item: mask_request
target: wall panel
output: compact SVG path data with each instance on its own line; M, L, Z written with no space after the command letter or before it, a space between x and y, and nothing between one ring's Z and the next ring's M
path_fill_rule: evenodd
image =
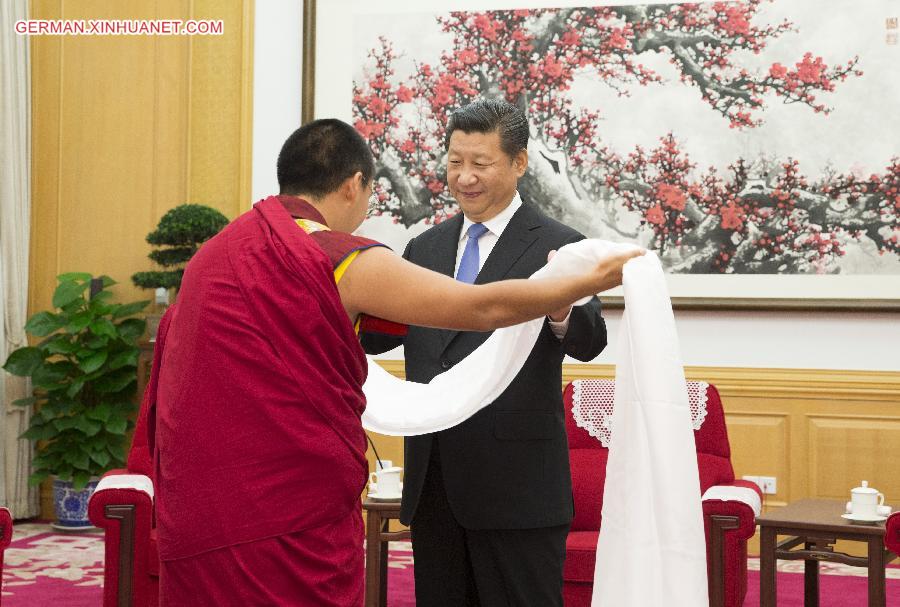
M788 493L791 477L789 458L790 443L789 418L784 414L741 412L751 407L732 409L731 405L726 404L726 418L732 454L732 462L737 475L748 474L759 476L772 476L776 478L778 493L768 499L780 501Z
M148 296L130 284L131 273L152 268L145 238L166 211L187 201L213 205L232 219L249 205L252 99L252 1L220 3L198 0L162 0L150 3L122 3L109 0L64 1L33 0L32 16L45 19L223 19L223 36L95 36L33 37L33 131L34 135L31 311L48 307L56 274L76 270L112 276L121 283L116 289L122 300Z
M809 432L809 464L810 492L818 496L839 499L849 499L847 484L852 483L851 487L858 486L860 481L866 480L900 507L900 454L896 447L900 442L900 417L894 416L808 416Z

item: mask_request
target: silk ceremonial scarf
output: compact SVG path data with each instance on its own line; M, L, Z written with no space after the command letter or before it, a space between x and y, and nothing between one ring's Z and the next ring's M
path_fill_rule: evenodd
M688 398L672 311L661 264L655 253L649 252L626 263L623 273L625 307L618 342L612 440L607 466L602 513L603 527L598 540L593 607L644 607L648 605L666 605L670 607L700 607L708 605L705 544L699 479ZM543 318L495 331L483 345L448 371L426 384L407 383L390 375L369 357L369 374L364 387L367 403L362 419L365 428L387 435L412 435L439 431L460 423L495 400L512 382L530 353L544 322ZM555 277L581 273L604 257L633 246L588 239L562 247L551 261L530 278Z
M625 306L617 345L614 407L611 421L612 435L607 464L602 513L602 529L598 539L592 607L641 607L654 604L670 607L704 607L708 605L706 550L697 457L688 396L673 315L662 268L656 256L650 253L626 264L623 276Z
M368 376L363 388L367 401L362 421L365 428L382 434L409 436L439 431L455 426L495 400L511 383L526 361L543 326L544 316L531 321L494 331L485 343L451 369L437 376L427 384L406 382L389 374L369 356L368 363ZM562 277L582 274L604 257L619 251L634 250L636 246L591 239L587 239L561 247L551 261L532 275L531 279ZM575 304L587 304L588 297Z

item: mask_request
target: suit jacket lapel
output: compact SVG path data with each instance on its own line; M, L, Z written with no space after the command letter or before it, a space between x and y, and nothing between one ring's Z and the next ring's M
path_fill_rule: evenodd
M484 284L504 279L512 267L532 244L538 239L535 229L540 227L540 223L531 208L523 204L513 216L492 250L475 280L475 284Z
M512 267L532 244L539 238L535 230L541 226L538 217L531 208L524 204L515 213L501 235L484 264L476 279L474 284L484 284L504 279ZM460 332L458 331L442 330L443 343L441 349L442 353ZM459 230L456 231L456 247L453 251L450 276L455 266L455 256L458 249L458 242Z
M461 212L447 221L447 229L443 230L439 237L435 240L430 261L427 267L435 271L453 278L455 267L461 229L463 221L463 215Z

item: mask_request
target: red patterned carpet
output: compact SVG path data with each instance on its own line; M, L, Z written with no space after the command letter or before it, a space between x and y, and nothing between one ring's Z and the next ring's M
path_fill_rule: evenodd
M867 572L865 568L855 567L834 563L820 563L820 607L864 607L868 605ZM803 607L804 575L804 565L802 561L779 561L777 579L777 607ZM900 567L895 562L886 569L886 607L900 607ZM757 607L759 603L759 558L751 558L748 564L748 591L743 607Z
M16 524L12 546L6 551L2 591L4 607L98 607L101 603L103 546L100 532L71 534L58 532L44 524ZM867 605L867 582L864 569L832 564L822 564L820 607L850 607ZM389 587L388 606L393 607L415 607L412 550L408 542L391 542L389 554ZM803 587L802 563L781 561L779 565L778 584L778 607L801 607ZM887 607L900 607L900 568L893 566L888 569ZM745 607L759 606L758 559L750 559L749 589Z
M5 552L2 591L4 607L34 607L43 606L66 607L100 606L102 599L103 554L102 535L98 532L73 534L57 532L47 524L18 524L14 526L13 542Z
M5 552L2 591L2 607L100 607L102 600L103 552L102 531L76 533L58 532L47 524L17 523L14 528L13 542ZM388 602L391 607L411 607L415 605L412 569L412 553L409 542L392 542L389 551L389 593Z

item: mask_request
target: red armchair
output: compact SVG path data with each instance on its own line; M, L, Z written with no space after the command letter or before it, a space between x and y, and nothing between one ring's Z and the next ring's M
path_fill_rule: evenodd
M8 509L4 508L0 508L0 590L2 590L2 581L3 557L5 549L10 545L12 537L12 518ZM0 592L0 603L2 603L2 592Z
M124 605L135 607L155 606L159 604L159 561L156 544L156 531L153 522L153 485L148 475L133 474L131 470L113 470L106 474L98 485L89 503L89 517L93 524L105 530L104 596L103 607L114 607Z
M894 553L900 555L900 511L891 514L886 523L885 546Z
M95 526L105 529L104 607L115 607L125 605L136 607L154 606L159 604L159 562L153 513L153 486L151 478L151 462L146 442L137 438L146 435L146 412L143 405L126 469L113 470L104 475L90 499L88 510L89 518Z
M88 509L89 518L95 526L105 529L104 607L145 607L159 605L159 562L154 513L154 501L152 452L149 443L149 419L155 412L155 399L163 346L173 305L162 318L159 326L150 379L144 393L132 443L125 469L113 470L104 475L91 497Z
M747 541L755 532L755 519L761 503L761 492L754 483L735 479L730 459L730 450L722 405L717 389L711 385L688 382L698 400L706 399L705 418L701 412L695 414L695 434L707 547L708 576L711 607L741 607L747 588ZM576 419L594 430L595 434L603 435L596 417L585 424L584 398L601 398L601 394L611 399L614 383L609 380L579 380L577 397L574 381L565 387L564 396L575 509L575 515L567 540L567 552L564 570L564 598L566 607L589 607L591 602L597 541L601 528L601 514L608 450L599 439L577 424ZM575 401L580 401L575 416L572 409Z

